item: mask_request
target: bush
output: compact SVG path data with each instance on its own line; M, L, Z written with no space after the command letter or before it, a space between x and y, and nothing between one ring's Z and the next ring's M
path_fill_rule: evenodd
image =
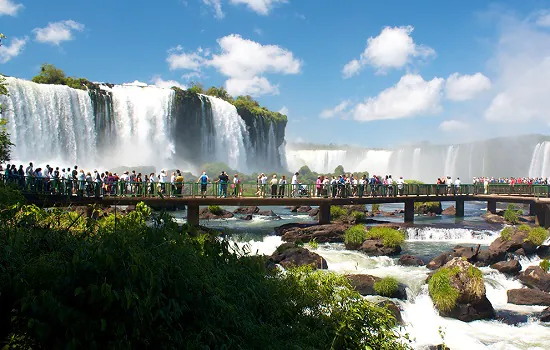
M214 205L210 205L209 207L208 205L208 210L213 214L219 216L219 215L223 215L223 210L220 206Z
M374 283L373 287L375 292L379 295L387 297L391 297L397 292L398 288L398 282L395 278L391 277L385 277L380 280Z
M400 245L404 242L405 238L404 233L398 230L388 227L379 226L381 227L374 227L370 228L367 232L366 239L377 239L382 240L383 245L389 247L395 247Z
M451 278L456 272L444 267L439 269L433 274L428 283L429 294L437 308L443 312L447 312L453 309L456 305L460 292L451 285Z
M529 225L523 224L518 227L518 230L526 232L528 232L532 229L531 228Z
M550 268L550 262L546 259L545 259L541 261L539 265L544 271L548 272Z
M351 215L354 219L356 223L359 222L363 221L366 217L366 214L363 212L357 211L353 211L351 214Z
M374 212L379 212L380 210L380 204L372 204L371 207L371 211Z
M549 231L541 227L534 227L529 231L528 236L525 240L526 242L530 242L536 246L540 246L541 245L547 240L549 236Z
M366 237L366 233L365 228L363 225L356 225L347 229L344 233L344 242L347 244L361 244L365 241Z
M336 220L347 215L348 211L342 208L343 207L336 206L332 206L331 205L330 210L331 219Z
M514 229L511 227L506 227L501 231L500 236L503 241L509 241L511 238L514 232Z
M315 250L318 249L318 242L317 242L315 237L307 243L309 244L309 245L311 249Z
M440 214L442 211L441 202L415 202L414 205L414 212L418 214L431 213Z
M516 208L513 204L510 204L504 213L504 219L508 222L514 225L518 223L519 221L519 217L521 216L522 212L521 210L517 209Z

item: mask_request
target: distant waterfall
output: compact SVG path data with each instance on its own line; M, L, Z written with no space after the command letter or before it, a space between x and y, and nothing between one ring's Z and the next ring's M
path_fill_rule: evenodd
M529 177L550 177L550 142L546 141L541 143L537 144L533 152L529 169Z
M22 162L34 161L44 167L47 163L71 167L75 164L97 164L98 159L95 149L97 145L97 134L90 97L86 91L72 89L65 86L36 84L28 81L14 78L6 78L9 96L0 97L0 102L5 103L6 110L3 116L8 119L8 130L11 136L11 140L16 146L13 150L12 158L17 161Z

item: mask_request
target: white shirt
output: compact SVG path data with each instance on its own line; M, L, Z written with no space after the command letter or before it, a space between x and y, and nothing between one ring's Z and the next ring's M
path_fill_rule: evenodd
M458 187L461 185L461 181L458 179L456 179L455 182L455 186Z
M272 178L271 183L271 185L277 185L278 181L277 178Z
M268 177L264 176L260 179L262 185L265 185L267 182L267 178Z
M166 174L163 172L161 172L159 176L159 182L164 183L166 182Z
M171 175L171 183L175 183L176 179L176 176L175 175Z
M389 185L393 185L393 179L392 178L388 178L387 183Z
M286 185L287 183L286 179L282 179L282 177L279 181L279 185Z
M396 182L398 186L399 189L402 189L404 184L404 180L400 178L401 179L397 179Z
M292 180L292 184L298 184L298 182L297 175L293 175Z
M120 181L121 180L125 182L127 182L129 180L129 176L128 174L124 174L120 177Z

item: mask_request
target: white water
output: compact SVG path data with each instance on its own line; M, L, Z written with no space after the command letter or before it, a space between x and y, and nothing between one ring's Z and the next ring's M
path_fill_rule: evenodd
M537 144L532 156L529 171L529 177L550 177L550 142L545 141L541 143Z
M461 228L443 228L421 227L411 227L406 229L406 239L409 241L416 241L435 242L440 241L460 243L489 244L499 235L499 231L493 231L485 230L477 231Z
M8 130L12 141L15 145L12 156L13 160L33 161L43 167L46 163L71 166L75 164L97 164L95 148L97 144L97 138L91 102L87 92L58 85L42 85L19 79L6 77L9 96L0 96L0 102L5 104L6 110L3 116L8 119Z

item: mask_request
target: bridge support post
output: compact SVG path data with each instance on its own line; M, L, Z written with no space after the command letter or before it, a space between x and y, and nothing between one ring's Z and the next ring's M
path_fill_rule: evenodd
M456 200L455 204L456 212L456 217L464 217L464 209L465 201L463 200Z
M330 204L320 204L319 209L319 224L330 224L331 219L330 210Z
M405 207L404 220L406 223L409 222L414 222L414 200L406 200L405 203Z
M550 206L547 204L543 204L537 203L539 204L534 204L536 208L536 223L540 226L544 227L545 228L549 228L550 226Z
M199 205L190 203L187 206L187 221L189 225L198 226L199 224Z
M537 213L537 204L534 202L533 202L529 204L529 215L531 216L535 216Z
M491 200L487 201L487 212L492 214L496 214L496 200Z

